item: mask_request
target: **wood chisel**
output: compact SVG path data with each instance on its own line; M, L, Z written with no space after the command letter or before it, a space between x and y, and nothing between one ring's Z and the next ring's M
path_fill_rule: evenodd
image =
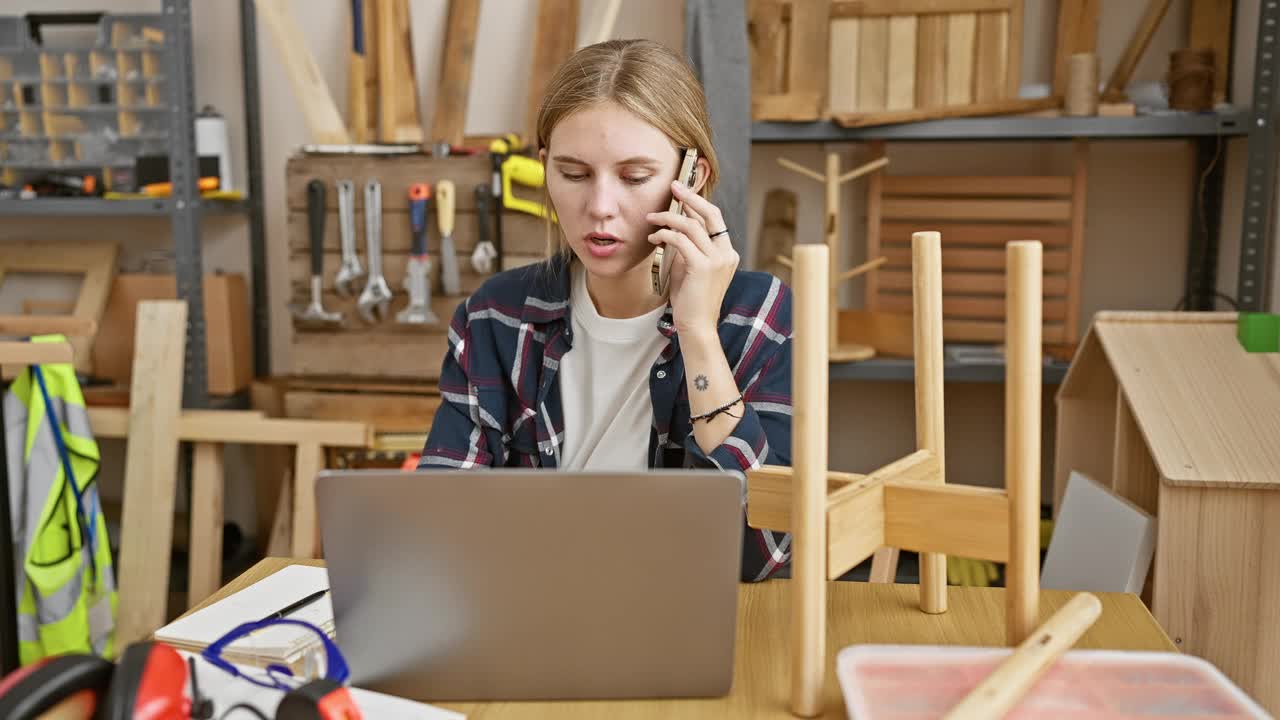
M429 276L431 264L428 254L427 237L430 215L431 192L427 183L414 183L409 190L409 205L411 228L411 252L406 269L404 286L409 295L409 305L397 315L397 321L402 324L418 325L437 324L439 320L430 307L430 291Z
M445 295L460 295L460 281L456 253L452 239L455 217L455 186L451 180L442 180L437 183L435 193L438 224L441 237L440 247L442 287Z

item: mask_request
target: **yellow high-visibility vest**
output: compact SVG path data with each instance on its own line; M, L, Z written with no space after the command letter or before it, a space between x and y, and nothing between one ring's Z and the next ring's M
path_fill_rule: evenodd
M52 655L75 652L114 658L114 629L117 599L108 535L96 483L100 452L92 436L82 394L71 364L52 364L28 368L13 383L3 399L15 553L22 563L14 571L19 586L18 627L20 662L25 665ZM60 335L32 338L33 342L65 341Z

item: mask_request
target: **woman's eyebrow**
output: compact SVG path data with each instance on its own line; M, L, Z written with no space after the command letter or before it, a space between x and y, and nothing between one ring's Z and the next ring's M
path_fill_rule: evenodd
M619 166L636 165L657 165L661 163L655 158L646 156L634 156L615 163ZM569 155L557 155L552 157L552 161L581 165L590 165L585 161Z

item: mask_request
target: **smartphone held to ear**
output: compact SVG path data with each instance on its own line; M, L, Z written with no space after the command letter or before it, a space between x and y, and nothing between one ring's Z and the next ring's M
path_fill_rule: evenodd
M652 277L654 292L664 298L668 296L670 289L670 273L677 251L668 249L663 245L659 245L653 256ZM685 151L677 179L687 187L693 188L696 175L696 164L698 153L695 148L689 148ZM674 212L683 213L683 207L681 202L673 197L667 212Z

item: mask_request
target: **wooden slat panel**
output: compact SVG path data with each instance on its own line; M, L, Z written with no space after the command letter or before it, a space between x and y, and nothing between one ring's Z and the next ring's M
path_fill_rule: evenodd
M976 196L992 195L1007 196L1071 196L1073 187L1073 179L1069 176L962 176L890 175L884 177L884 192L888 195L921 195Z
M833 0L830 4L830 16L834 18L880 16L908 14L918 15L991 11L1008 11L1012 6L1014 0Z
M288 417L322 420L343 420L369 423L378 433L424 432L429 428L441 403L440 395L416 395L384 393L360 393L289 390L285 395L285 412Z
M792 102L793 108L788 117L816 119L821 115L823 103L828 82L825 73L828 61L829 24L828 3L824 2L791 3L791 16L788 43L787 94L803 102Z
M1072 244L1070 226L1039 224L948 224L930 223L930 228L941 233L944 247L954 247L966 245L997 247L1002 247L1009 242L1021 240L1039 240L1046 248L1061 247ZM921 229L918 223L884 223L881 228L881 245L901 244L909 247L912 233Z
M867 186L866 219L866 237L867 257L877 259L880 255L882 218L880 213L883 195L883 172L874 172L869 178ZM878 294L877 287L878 272L871 272L864 276L864 300L867 311L875 311ZM886 145L883 140L872 141L869 149L871 156L880 159L887 159Z
M361 213L364 206L364 186L368 180L378 180L382 186L382 203L384 211L408 209L408 189L411 184L420 182L434 185L442 179L449 179L455 183L457 190L455 201L457 211L474 210L474 186L491 182L491 171L487 152L470 156L458 156L436 159L424 155L393 158L383 158L355 155L298 156L288 161L286 169L287 204L290 210L306 212L307 206L306 184L313 179L321 179L327 183L326 208L336 211L338 207L338 193L334 184L337 180L346 179L355 183L357 213ZM541 201L541 190L519 187L512 190L520 197ZM359 228L363 235L363 224Z
M353 340L352 333L320 332L295 332L292 336L292 374L302 376L336 376L433 381L439 378L442 361L447 350L447 336L442 333L402 333L383 332L377 336L378 352L369 352L367 343Z
M1005 268L1005 250L965 249L948 249L944 246L942 257L944 271L957 270L989 270L1003 272ZM1043 267L1047 271L1063 272L1067 267L1069 259L1066 251L1045 250ZM885 268L897 267L910 269L911 250L888 248L882 250L881 255L889 258Z
M987 12L979 14L977 24L976 46L977 54L974 77L974 102L992 101L1006 97L1008 38L1008 13Z
M1071 202L1064 200L1036 200L1014 199L1009 200L925 199L904 199L888 197L883 200L882 215L886 220L974 220L997 221L1068 221L1071 217Z
M884 17L862 19L860 23L858 76L858 110L864 112L886 109L889 57L889 19Z
M1002 321L1006 313L1006 303L1004 298L968 297L946 296L943 300L943 313L948 318L984 319L997 319ZM912 299L909 294L883 293L881 297L880 306L883 310L890 312L912 312ZM1066 301L1059 299L1044 299L1043 304L1043 316L1045 320L1060 321L1066 317Z
M1020 93L1023 49L1024 21L1024 0L1014 0L1009 11L1007 25L1008 39L1006 49L1007 54L1006 67L1006 87L1005 92L1007 97L1018 97Z
M383 253L383 274L397 298L403 294L403 285L409 257L408 253ZM295 298L310 297L310 261L306 255L294 254L289 259L290 284ZM330 309L331 299L335 308L346 309L355 298L344 299L332 294L340 256L336 253L326 253L322 283L326 309ZM461 293L471 293L492 275L478 273L473 268L467 255L460 252L457 256ZM431 255L432 267L429 274L433 290L433 300L440 296L440 264L433 248ZM508 255L505 259L508 268L523 266L541 260L540 256L523 256ZM356 284L358 293L363 288L365 281L362 277ZM453 306L461 301L462 297L453 297ZM348 299L350 303L340 302Z
M943 275L943 293L984 294L1003 296L1005 289L1005 276L1001 273L967 273L951 272ZM889 270L879 270L879 287L886 292L910 292L912 287L911 271ZM1046 297L1065 295L1069 283L1064 275L1046 275L1043 279L1043 290Z
M1068 342L1075 342L1079 339L1080 311L1079 305L1082 294L1082 281L1085 221L1087 200L1088 159L1089 145L1088 140L1078 139L1073 142L1073 184L1071 232L1071 243L1073 250L1069 273L1070 293L1074 301L1066 323Z
M886 105L887 109L909 109L915 106L915 98L917 19L914 15L892 16L889 20L888 84Z
M1007 494L1002 490L959 485L942 485L907 482L891 482L884 487L885 544L909 550L946 553L954 556L1003 562L1008 560L1009 530L1009 506Z
M976 48L975 44L977 21L977 15L973 13L960 13L947 16L946 79L946 105L961 105L973 102L973 78L976 60Z
M860 34L859 20L846 18L831 21L831 28L828 76L829 80L829 105L832 112L856 111L858 103L859 32Z
M1004 326L1003 321L944 320L944 336L949 341L991 343L999 343L1004 341ZM1042 330L1042 342L1046 344L1055 344L1064 342L1065 334L1065 329L1063 325L1056 323L1045 323Z
M947 69L948 55L947 18L943 15L924 15L918 20L916 95L916 107L921 108L941 107L947 103Z

